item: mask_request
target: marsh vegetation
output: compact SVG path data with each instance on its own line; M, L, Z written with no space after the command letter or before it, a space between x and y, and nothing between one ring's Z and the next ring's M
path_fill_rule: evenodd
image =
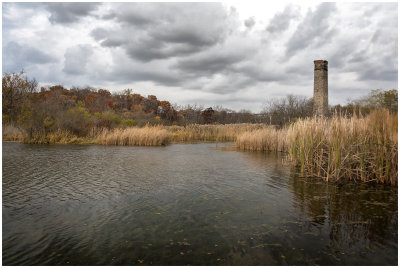
M283 152L287 154L287 158L293 165L298 167L300 175L304 177L317 177L328 181L346 179L393 184L397 184L398 164L397 90L373 90L368 96L352 101L345 106L338 105L331 108L329 118L312 117L312 100L302 97L290 95L283 99L275 99L268 101L261 114L254 114L244 111L235 112L220 107L204 109L196 106L180 107L165 101L160 101L153 94L146 97L133 93L128 89L121 93L111 94L108 90L87 88L81 89L75 88L67 89L60 85L39 89L36 80L30 80L22 73L16 74L3 74L3 140L8 140L36 144L91 144L114 145L159 146L182 142L223 142L234 141L239 150Z
M358 180L365 182L376 182L397 185L398 167L398 118L397 113L393 113L386 109L372 111L368 116L355 115L348 117L337 114L330 119L313 117L299 120L283 129L267 128L251 132L245 132L237 137L236 143L239 149L257 151L275 151L286 152L291 163L299 168L300 176L317 177L327 180L339 180L344 178Z

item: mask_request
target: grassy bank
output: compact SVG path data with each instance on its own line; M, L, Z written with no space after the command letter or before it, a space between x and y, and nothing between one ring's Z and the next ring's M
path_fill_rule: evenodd
M291 162L298 167L302 176L319 177L328 180L352 179L367 182L375 182L391 184L397 184L398 166L398 135L397 114L391 113L387 110L376 110L369 115L361 118L354 116L350 118L335 116L331 119L313 118L300 120L288 127L281 130L267 129L244 133L238 136L236 143L238 148L245 150L272 151L280 151L287 152Z
M147 146L156 146L167 145L169 142L169 138L167 130L159 126L153 127L149 127L147 126L143 128L133 128L119 129L109 130L105 129L100 131L96 136L95 134L95 140L97 144L110 145L124 145Z
M95 144L97 141L90 137L79 137L67 131L59 130L50 133L44 134L34 134L30 137L27 133L16 127L5 125L7 126L3 126L3 135L2 137L3 141L15 141L23 143L34 144Z
M91 135L98 144L111 145L128 145L151 146L167 145L171 142L187 142L210 141L216 141L223 142L236 140L237 135L250 131L265 128L265 125L259 124L242 124L220 125L203 125L193 124L195 125L181 126L147 126L143 128L131 127L131 128L108 130L94 130Z
M109 145L126 145L149 146L155 146L166 145L172 142L189 142L216 141L220 142L235 141L238 135L244 133L264 129L268 127L263 124L245 124L209 125L200 125L196 124L185 126L146 126L142 128L136 127L109 129L92 128L86 137L79 137L67 131L57 131L45 134L36 134L31 137L26 133L21 132L18 128L12 127L3 127L3 140L13 140L27 143L42 144L70 144L83 143ZM7 135L4 134L6 129Z
M272 126L268 126L261 129L246 132L239 134L236 140L236 145L240 150L260 151L287 152L289 143L287 139L286 130L284 129L279 130Z
M17 127L12 125L3 125L2 130L2 135L3 141L22 141L24 138L24 132Z
M237 124L215 125L200 125L196 124L183 127L184 126L169 126L165 127L167 131L171 141L178 142L206 141L215 141L222 142L235 141L238 135L247 132L262 129L267 127L263 124L252 124L244 123L242 124Z
M299 168L300 176L319 177L327 181L332 180L349 179L360 180L364 182L376 182L397 185L398 165L398 115L384 109L374 111L366 117L345 117L337 115L330 119L318 118L303 119L281 129L261 124L198 125L178 126L148 126L141 128L135 127L111 129L92 129L86 137L82 138L65 131L58 131L42 135L35 135L30 138L18 128L10 126L3 126L3 140L10 140L28 143L53 144L92 144L115 145L158 146L166 145L172 142L223 141L235 141L238 148L242 150L286 152L291 163Z

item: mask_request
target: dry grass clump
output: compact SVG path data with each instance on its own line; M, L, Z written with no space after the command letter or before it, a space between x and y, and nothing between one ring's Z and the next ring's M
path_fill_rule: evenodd
M234 141L236 140L237 136L247 131L251 131L259 129L265 128L265 125L261 124L251 124L243 123L241 124L212 125L202 125L194 124L186 126L173 126L165 127L168 131L171 140L178 142L201 141L217 141L221 142Z
M22 141L24 137L24 132L20 129L12 125L3 125L2 128L2 137L3 141Z
M218 125L204 125L192 124L194 125L182 126L148 126L141 128L133 127L122 129L106 130L108 129L93 129L89 132L89 136L94 138L97 143L107 145L128 145L151 146L167 145L170 141L181 142L210 141L218 141L222 142L227 141L235 141L237 136L242 133L249 131L265 128L266 126L262 124L240 124Z
M159 126L151 127L147 126L143 128L131 127L132 128L118 129L110 130L104 129L99 133L95 139L98 144L109 145L125 145L148 146L156 146L167 145L169 142L168 131Z
M300 167L301 176L321 177L327 180L338 180L344 178L358 179L364 182L368 182L372 181L391 184L397 184L398 165L397 118L397 114L392 114L387 110L378 110L372 112L369 116L358 118L355 116L348 118L336 116L330 120L313 118L314 119L302 120L296 123L288 129L289 153L289 157L294 163Z
M45 134L41 134L37 133L32 136L33 137L29 137L26 135L24 136L23 141L24 143L35 144L73 144L88 143L92 143L88 140L83 138L80 138L73 134L67 131L63 130L59 130Z
M398 139L397 115L383 109L374 111L366 117L359 117L355 116L348 118L337 115L331 119L317 118L311 118L300 120L290 126L278 131L271 129L244 133L238 137L236 144L240 149L251 150L276 151L287 151L293 164L299 167L301 176L320 177L326 180L339 180L343 178L360 180L364 182L376 182L397 185L398 165Z
M3 141L17 141L30 144L65 144L88 143L93 143L89 140L84 138L80 138L73 134L67 131L63 130L57 130L53 132L45 133L33 133L31 138L28 133L14 126L10 125L6 125L2 127L3 131Z
M195 124L186 126L146 126L142 128L136 127L112 129L93 128L89 129L87 136L82 139L65 131L60 130L46 134L42 133L37 133L31 138L26 137L22 140L27 143L45 144L92 143L107 145L125 145L154 146L167 145L170 141L181 142L212 141L217 141L221 142L230 141L235 141L237 136L247 131L259 130L267 127L262 124L238 124L216 125L199 125Z
M277 130L274 126L269 126L262 129L252 131L248 131L243 133L237 137L236 144L237 147L242 150L259 151L268 151L283 152L287 152L288 149L287 136L284 130Z

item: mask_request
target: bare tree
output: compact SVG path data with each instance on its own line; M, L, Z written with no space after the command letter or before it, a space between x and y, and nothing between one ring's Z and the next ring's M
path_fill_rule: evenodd
M262 113L268 118L269 124L277 125L281 126L288 123L292 122L298 118L304 118L312 115L312 111L313 105L312 99L308 99L303 96L296 96L290 94L284 98L276 99L269 99L264 106Z

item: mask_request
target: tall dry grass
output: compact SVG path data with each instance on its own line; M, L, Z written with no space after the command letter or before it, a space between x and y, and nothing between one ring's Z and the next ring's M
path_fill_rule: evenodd
M287 137L285 130L279 130L272 126L267 126L267 127L260 129L252 131L248 131L238 135L236 142L236 146L242 150L261 151L287 152L288 148L288 144Z
M366 117L359 117L355 115L349 118L337 115L330 119L318 118L311 118L298 121L292 125L281 130L268 129L244 133L237 138L236 145L241 149L247 150L278 151L288 152L289 158L294 165L299 166L300 176L320 177L326 180L339 180L344 178L358 180L365 182L376 182L397 185L398 165L398 136L397 114L391 113L387 110L383 109L374 111Z
M46 133L48 134L42 133L36 133L31 137L29 137L26 133L24 136L22 140L22 142L30 144L89 144L94 142L89 139L80 137L79 137L65 130L55 130L57 131Z
M3 141L22 141L24 137L24 132L19 128L15 126L11 125L3 125L2 128L2 137Z
M125 145L154 146L165 145L171 142L186 142L209 141L216 141L220 142L231 141L235 141L237 136L247 131L252 131L266 128L265 124L238 124L216 125L199 125L195 124L186 126L146 126L141 128L137 127L121 128L111 130L99 128L93 128L89 129L87 137L79 138L66 131L57 130L57 131L45 134L43 133L36 133L33 138L28 138L26 134L21 140L27 143L60 144L73 143L83 143L111 145Z
M116 129L110 130L104 129L95 137L96 143L106 145L125 145L148 146L156 146L167 145L169 142L169 138L167 130L159 126L152 127L148 126L142 128L133 127L122 129Z
M365 182L377 182L397 185L398 165L398 115L384 109L374 111L366 117L359 116L347 117L336 115L332 119L316 118L302 119L287 127L279 129L261 124L200 125L190 125L185 127L175 126L148 126L141 128L134 127L114 130L100 129L91 130L87 138L79 138L71 133L60 130L46 135L38 135L26 141L26 133L24 142L35 143L53 143L60 144L77 143L92 143L108 145L124 145L155 146L166 145L172 141L179 142L202 141L236 141L236 146L242 150L287 152L289 158L294 165L299 167L301 176L319 177L327 180L339 180L344 178L358 180ZM22 133L17 128L3 127L3 139L21 140Z
M235 141L238 135L248 131L252 131L265 128L266 126L263 124L253 124L243 123L241 124L212 125L200 125L196 124L185 126L169 126L165 127L169 134L171 141L179 142L202 141L216 141L220 142Z
M240 124L218 125L196 125L180 126L148 126L141 128L133 127L122 129L106 130L108 129L93 129L89 132L89 136L94 139L96 143L107 145L128 145L153 146L166 145L171 142L185 142L208 141L217 141L221 142L230 141L235 141L237 136L247 131L253 131L259 129L265 128L266 126L262 124Z

